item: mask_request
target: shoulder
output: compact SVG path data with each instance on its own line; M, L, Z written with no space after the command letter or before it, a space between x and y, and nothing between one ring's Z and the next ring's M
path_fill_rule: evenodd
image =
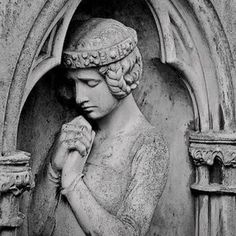
M133 162L132 164L133 168L133 173L135 173L136 172L138 168L144 168L150 170L148 171L155 170L156 173L167 172L168 168L169 161L169 157L168 146L166 141L160 131L158 130L153 126L148 123L146 125L139 129L139 133L137 138L133 147Z
M160 130L153 126L148 122L146 120L139 128L137 134L136 145L140 151L140 152L149 150L155 153L159 153L159 154L163 153L163 155L167 154L168 152L168 147L167 143Z

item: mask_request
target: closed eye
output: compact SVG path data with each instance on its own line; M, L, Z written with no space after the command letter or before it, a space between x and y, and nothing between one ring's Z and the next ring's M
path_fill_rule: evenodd
M67 77L68 81L73 81L77 82L75 81L80 81L85 84L89 86L90 87L94 87L98 85L101 81L101 80L92 79L84 78L80 78L76 77L76 78L71 77Z
M87 80L86 82L89 87L93 87L97 86L100 82L99 80Z

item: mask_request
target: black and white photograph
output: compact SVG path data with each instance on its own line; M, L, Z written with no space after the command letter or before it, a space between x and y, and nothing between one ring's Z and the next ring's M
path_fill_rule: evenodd
M236 25L236 0L5 0L0 0L0 187L0 236L236 236Z

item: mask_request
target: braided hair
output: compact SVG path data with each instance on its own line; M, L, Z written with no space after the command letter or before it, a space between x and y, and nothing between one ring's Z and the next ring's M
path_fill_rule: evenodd
M108 65L99 67L98 71L104 77L107 84L113 96L114 96L118 99L121 99L125 97L130 94L132 90L133 90L138 86L142 73L142 62L141 55L138 48L136 47L130 54L121 60L110 64Z

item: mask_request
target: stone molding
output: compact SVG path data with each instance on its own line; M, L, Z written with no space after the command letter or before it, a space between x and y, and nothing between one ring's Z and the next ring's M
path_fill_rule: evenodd
M218 184L211 184L207 186L206 186L199 184L192 184L191 186L191 190L196 193L201 194L206 194L223 195L221 194L228 195L236 195L236 186L225 186Z
M235 235L235 230L234 226L235 218L235 207L236 185L235 177L236 171L236 133L223 131L210 131L202 133L196 132L190 133L189 138L189 153L195 167L195 182L191 186L192 193L196 196L195 199L195 236ZM226 218L230 220L225 221Z
M20 151L15 151L17 152L8 153L0 158L0 190L1 194L7 192L11 192L16 196L20 194L26 190L28 190L34 186L31 170L29 166L30 154L26 152Z
M235 170L236 166L236 133L216 132L211 132L199 133L200 132L191 133L189 137L189 153L197 172L195 183L191 185L191 189L195 194L216 195L221 194L228 195L236 195L236 185L233 184L232 175L226 175L227 171ZM221 164L218 174L222 176L222 180L217 183L211 183L212 168L209 167L214 167L216 159Z
M25 217L24 214L23 214L20 212L19 211L17 215L13 215L5 220L3 219L0 220L0 227L15 227L13 228L21 226Z
M212 133L199 133L191 134L189 139L190 143L189 148L189 152L195 166L199 166L203 165L212 166L216 158L226 167L236 168L236 134L218 133L210 132Z
M12 194L14 196L10 198L14 200L14 197L18 196L24 192L24 191L29 190L34 187L34 183L32 174L31 169L29 166L30 154L26 152L20 151L13 152L7 153L5 155L0 157L0 192L1 196L8 196ZM1 212L0 227L18 227L23 223L24 215L20 212L18 212L18 209L10 210L10 212L8 208L2 207Z

